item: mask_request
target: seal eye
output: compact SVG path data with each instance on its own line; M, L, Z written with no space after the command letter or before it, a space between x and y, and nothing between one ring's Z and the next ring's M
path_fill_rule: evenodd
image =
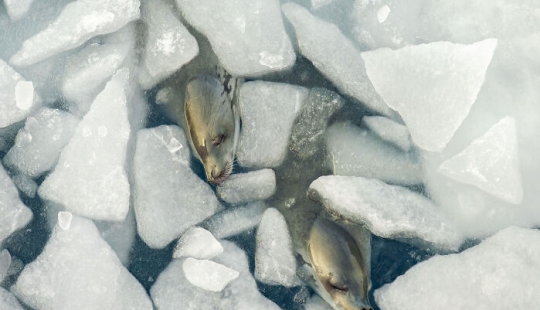
M331 278L328 283L334 289L339 291L346 292L349 290L346 284L339 281L334 280L336 279Z
M212 139L213 146L217 147L225 140L225 136L222 134L217 137Z

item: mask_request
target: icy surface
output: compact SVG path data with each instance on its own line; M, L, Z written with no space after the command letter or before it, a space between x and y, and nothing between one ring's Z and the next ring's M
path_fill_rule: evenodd
M264 283L275 285L282 285L288 287L295 286L300 284L299 280L296 275L297 263L293 253L291 237L284 217L276 208L269 208L264 213L260 224L258 228L256 238L257 244L255 258L255 278Z
M38 188L38 184L31 178L26 175L21 173L16 173L18 174L13 175L12 180L15 185L19 190L20 192L30 198L34 198L37 192Z
M460 153L444 162L438 170L445 175L457 181L473 185L498 198L514 204L518 204L522 201L523 193L519 168L518 155L518 147L515 120L511 117L505 117L494 125L482 136L475 140L466 148Z
M308 193L311 198L321 202L330 213L339 215L355 223L363 224L375 235L386 238L393 238L422 243L442 249L457 251L464 238L454 225L448 221L432 202L423 196L402 187L388 185L378 180L358 177L336 176L323 176L314 181L310 186Z
M32 82L26 80L17 72L0 58L0 128L6 127L24 119L33 112L34 107L40 104L41 100L34 91Z
M238 174L234 174L218 185L216 189L217 195L223 200L228 203L235 204L239 204L259 200L265 200L272 196L276 190L276 179L274 171L270 169L263 169L261 170Z
M367 73L376 90L390 107L400 113L411 133L412 138L416 145L428 151L439 151L443 150L465 118L475 101L482 85L487 68L491 61L497 43L497 39L489 39L468 45L440 42L410 46L395 50L386 48L362 53L362 57L365 62Z
M45 172L51 170L57 162L62 148L66 145L73 135L79 120L71 114L63 111L47 108L42 108L26 120L25 127L18 132L14 145L9 151L4 158L4 162L7 167L13 168L31 177L35 178L40 176Z
M4 289L4 288L0 287L0 309L5 310L23 310L15 296L14 296L9 292Z
M239 272L209 260L200 260L192 258L187 258L183 264L183 270L187 280L194 285L208 291L221 292L227 284L239 277Z
M139 18L140 14L139 8L140 4L138 0L78 0L68 4L54 22L49 25L46 29L38 33L24 42L21 49L14 55L10 58L10 63L16 66L28 66L62 52L67 51L80 46L92 37L113 32L119 29L131 21Z
M229 283L222 292L213 292L202 289L193 285L187 280L183 269L184 259L173 260L169 265L159 276L156 282L152 287L150 291L154 303L159 310L174 310L178 309L178 305L182 305L182 309L189 310L244 310L261 309L278 310L280 308L260 294L255 281L249 271L249 267L246 255L242 250L232 243L228 241L222 241L225 251L213 260L217 263L223 265L239 272L238 278Z
M72 219L73 217L72 213L71 213L67 211L62 211L58 213L58 226L63 230L67 230L70 228Z
M126 266L129 266L130 258L130 253L135 240L136 230L135 215L133 209L130 208L125 220L121 222L101 221L95 221L96 226L100 232L101 236L111 247L116 253L121 262Z
M212 47L226 71L235 76L258 76L264 74L288 69L294 64L296 57L289 38L285 32L280 10L280 2L276 0L237 0L225 2L218 0L176 0L177 6L189 23L208 38Z
M336 26L310 14L308 10L295 3L287 3L282 6L284 14L294 27L301 53L313 63L315 67L329 79L341 92L358 100L377 112L392 116L392 111L388 108L383 100L375 90L366 72L364 61L354 44L346 38Z
M365 125L372 131L380 138L388 142L393 144L401 149L406 152L409 151L412 145L410 134L407 127L392 120L386 117L378 116L367 116L362 119Z
M29 208L25 206L19 197L17 189L6 172L0 163L0 214L3 216L0 216L0 247L4 240L15 231L27 225L33 217L33 215Z
M383 287L375 292L375 297L381 309L393 310L454 309L533 309L540 304L540 296L537 292L540 285L540 279L536 276L540 271L540 246L540 231L514 227L510 227L498 233L480 244L461 253L445 256L437 256L415 266L393 282Z
M16 21L20 19L25 16L32 4L33 0L4 0L4 4L6 7L8 13L12 21Z
M69 211L92 219L121 221L125 218L129 208L130 189L125 169L127 146L130 135L130 125L128 119L128 104L132 96L129 84L130 71L126 68L119 70L107 84L105 88L96 98L90 110L78 125L74 135L62 151L56 168L45 180L40 187L38 193L44 199L53 201L62 205Z
M5 250L0 251L0 282L1 284L3 280L7 274L11 263L11 256L8 250L4 249Z
M298 114L309 92L306 88L286 84L258 81L243 84L240 90L239 101L242 120L242 129L237 154L239 165L247 167L276 167L283 161L286 154L288 142L294 120Z
M162 248L175 239L181 236L189 227L198 223L217 212L221 207L214 193L209 185L198 177L189 167L189 146L183 131L178 126L161 126L156 128L140 130L137 135L137 142L134 160L134 171L135 179L134 202L138 232L142 239L152 248Z
M197 55L199 51L198 45L195 39L173 13L174 7L163 0L150 1L142 2L142 10L143 20L148 27L148 33L145 44L144 67L144 73L141 73L139 80L142 86L147 89L152 87L179 69Z
M267 207L263 201L256 201L246 205L227 209L211 217L206 221L204 223L204 227L210 231L215 237L221 239L236 235L257 226L260 222L263 214Z
M377 178L390 183L407 184L418 184L422 182L422 171L420 163L415 154L404 152L382 141L372 133L348 123L338 123L331 126L326 132L325 137L331 163L334 174L338 175L359 176L369 178Z
M68 309L152 309L152 304L143 288L121 263L109 245L101 238L97 229L92 221L74 216L70 228L66 230L61 229L57 226L54 230L42 253L37 259L25 267L18 279L15 288L16 295L33 308L57 310Z
M223 247L208 230L198 227L192 227L184 233L178 241L173 254L173 258L190 257L198 259L210 259L222 253L223 251Z

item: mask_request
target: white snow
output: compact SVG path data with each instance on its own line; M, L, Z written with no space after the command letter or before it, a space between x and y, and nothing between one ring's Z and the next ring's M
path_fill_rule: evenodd
M382 287L373 293L377 302L381 309L391 310L395 309L404 310L413 309L417 310L432 309L477 309L481 310L494 309L535 309L540 303L540 296L537 291L540 286L540 280L537 276L540 272L540 231L514 227L510 227L498 233L480 244L461 253L445 256L436 256L413 267L393 282Z
M62 148L66 145L73 135L79 120L71 114L63 111L44 107L40 109L32 116L28 118L25 123L25 127L18 132L14 145L9 151L4 158L4 162L7 167L13 168L31 177L35 178L52 169L56 165Z
M288 69L294 64L296 57L291 43L285 31L280 10L280 2L276 0L237 0L224 2L219 0L176 0L176 4L189 24L205 35L208 39L225 70L234 76L255 76Z
M248 230L256 226L260 223L263 214L267 207L263 201L256 201L243 206L238 206L233 208L229 208L221 212L216 214L205 221L203 226L207 229L217 238L221 239L236 235Z
M240 89L239 100L242 122L242 128L237 153L237 158L240 165L246 167L255 167L259 168L268 167L277 167L284 160L293 123L308 95L309 91L305 88L288 84L258 81L244 83Z
M164 79L179 69L195 57L199 51L198 45L195 39L173 13L174 6L163 0L157 0L150 2L147 1L142 3L142 12L143 20L146 24L148 33L145 44L144 65L144 71L140 74L139 80L143 88L147 89L151 88Z
M411 149L412 143L409 131L406 126L398 123L389 118L380 116L366 116L362 118L363 123L381 139L393 144L401 149L406 152Z
M24 119L33 112L33 108L37 106L41 103L41 99L34 92L33 86L32 82L26 80L17 72L0 58L0 128L6 127Z
M223 247L208 230L198 227L192 227L184 233L178 241L173 254L173 258L190 257L198 259L210 259L222 253L223 251Z
M275 172L270 169L263 169L244 173L234 174L219 184L216 188L217 195L225 202L233 204L240 204L258 200L266 200L274 194L276 190L276 181Z
M388 105L400 114L411 133L412 139L417 146L429 151L442 151L445 147L468 114L477 97L483 82L486 71L490 63L497 44L497 39L490 39L467 45L443 42L407 46L397 50L392 50L387 48L361 53L362 57L365 62L367 74L377 91Z
M209 260L200 260L192 258L187 258L182 265L185 276L188 281L194 285L208 291L221 292L228 284L239 276L239 272Z
M328 150L330 163L334 174L338 175L359 176L369 178L377 178L389 183L408 184L417 184L422 183L422 166L414 153L406 153L384 142L372 133L348 123L336 123L329 128L325 134L326 143Z
M0 246L2 245L3 241L15 231L22 228L28 224L34 215L27 206L23 204L19 196L17 189L0 163L0 214L3 214L0 217Z
M364 61L355 45L343 35L336 26L314 16L306 9L296 3L287 3L282 6L283 13L294 27L299 47L300 53L310 60L316 68L330 80L341 92L358 100L373 110L386 115L394 114L375 90L366 72Z
M284 217L276 208L268 208L263 215L261 222L258 228L256 237L255 270L254 276L258 280L264 283L289 287L300 285L300 281L296 275L297 264L293 251L291 237Z
M96 98L90 110L78 125L72 138L62 151L57 165L54 171L47 177L38 190L38 194L44 199L53 201L62 205L69 211L93 219L121 221L125 218L129 208L130 189L125 169L127 146L130 135L130 125L128 119L128 104L132 97L132 90L129 85L130 71L126 68L121 68L107 84L105 88ZM107 127L111 133L103 138L98 133L101 126Z
M523 198L523 191L521 183L521 178L518 159L518 146L515 119L511 117L505 117L492 126L485 134L475 140L461 152L441 164L439 172L457 181L473 185L498 198L514 204L520 204Z
M137 135L137 141L134 159L134 203L138 232L142 239L152 248L162 248L181 235L191 226L197 224L221 209L221 206L209 184L200 179L189 167L190 149L184 133L178 126L161 126L156 128L140 130Z
M20 299L33 308L57 310L70 309L153 309L152 304L144 289L122 264L112 249L101 237L92 221L74 216L70 228L66 230L56 227L53 232L43 251L36 260L26 266L18 279L14 288L15 293Z
M464 238L454 225L437 208L432 202L423 196L402 187L389 185L375 179L367 179L359 177L337 176L321 176L310 185L308 193L311 198L322 203L331 214L337 214L354 223L364 224L373 234L381 237L399 239L414 243L424 243L437 249L457 251Z
M28 39L24 41L21 49L14 55L10 58L10 63L16 66L27 66L48 58L52 56L75 48L80 46L93 37L117 31L129 22L140 18L140 12L139 8L140 4L138 0L77 0L66 5L61 13L53 23L49 24L47 28Z
M8 250L4 249L5 250L0 251L0 284L8 273L9 268L11 264L11 256Z
M9 292L4 289L4 288L0 287L0 309L5 310L23 310L15 296L14 296Z
M32 4L33 0L4 0L4 4L6 7L9 16L12 21L16 21L19 20L25 16L29 10Z

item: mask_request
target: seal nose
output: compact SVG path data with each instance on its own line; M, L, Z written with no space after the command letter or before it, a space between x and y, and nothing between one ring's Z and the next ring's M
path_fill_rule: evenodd
M214 179L218 178L220 174L217 167L214 165L212 168L211 173L211 177Z

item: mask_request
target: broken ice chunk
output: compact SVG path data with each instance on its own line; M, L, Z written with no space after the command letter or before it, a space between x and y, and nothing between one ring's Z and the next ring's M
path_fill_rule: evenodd
M426 44L407 46L397 50L393 50L386 48L362 53L368 75L375 88L389 106L400 114L411 133L412 138L416 145L426 150L439 152L443 150L465 118L476 99L484 80L487 68L491 61L497 43L497 39L489 39L468 45L440 42Z
M61 150L68 142L71 138L79 121L76 117L69 113L54 109L46 108L41 108L34 116L27 118L24 128L19 131L14 145L5 156L4 161L7 167L14 168L22 173L31 177L36 178L40 176L45 172L53 168L57 162Z
M13 176L12 180L15 185L19 190L21 193L30 198L34 198L37 192L38 186L36 182L31 178L26 175L21 173L18 173Z
M408 152L412 145L410 134L406 126L398 123L389 118L380 116L365 116L362 120L367 127L376 134L380 138L393 144L401 149L406 152Z
M152 309L152 304L141 284L135 279L121 263L112 249L101 237L95 225L89 220L73 216L70 229L64 230L57 226L54 230L43 251L36 260L26 266L18 279L14 288L15 293L20 299L33 308L38 309L54 309L58 310L77 309L141 309L148 310Z
M62 205L69 211L92 219L120 221L125 218L129 208L130 189L125 169L127 146L130 135L130 125L128 119L128 104L133 96L129 83L130 72L126 67L119 70L107 84L105 88L96 98L90 110L78 125L72 138L62 151L55 169L40 186L38 193L44 199L53 201Z
M219 242L214 237L211 232L199 227L192 227L182 235L182 236L178 241L173 254L173 258L190 257L198 259L209 259L223 252L223 248Z
M363 59L354 44L346 38L336 26L314 16L306 9L296 3L287 3L282 6L283 13L292 24L295 30L301 53L313 63L315 67L329 79L341 92L358 100L377 112L387 115L394 114L386 105L379 94L375 90L367 74Z
M216 189L217 195L223 200L228 203L235 204L239 204L257 200L265 200L272 196L276 190L276 180L274 171L270 169L263 169L261 170L231 175L228 179L219 184Z
M255 271L254 275L256 279L264 283L289 287L300 285L300 281L296 275L297 264L293 253L292 242L285 219L281 213L275 208L270 208L265 211L257 232L256 238L257 244L255 258Z
M514 204L518 204L522 201L523 193L519 168L517 135L516 126L514 118L507 116L499 121L494 125L483 135L475 140L461 152L440 165L439 172L457 181L473 185L498 198Z
M10 58L10 63L16 66L28 66L62 52L78 47L91 38L96 36L114 32L133 20L138 19L140 15L139 0L77 0L66 5L63 10L54 22L49 25L46 29L38 33L24 42L21 49L14 55Z
M29 208L25 206L19 197L18 191L1 164L0 165L0 243L0 247L4 240L15 231L27 225L33 217L33 215Z
M279 0L237 0L225 2L218 0L202 0L196 1L176 0L176 4L184 17L191 25L206 36L224 68L234 76L257 76L290 68L295 62L295 54L290 41L286 33L281 16Z
M30 8L32 4L33 0L4 0L4 4L6 7L9 16L12 21L16 21L24 17Z
M190 34L186 28L171 11L174 7L167 2L160 0L142 3L142 12L143 20L146 24L148 33L146 38L144 60L144 67L139 79L143 88L147 89L151 88L164 79L179 69L191 60L197 55L199 50L197 42L194 37Z
M190 227L202 221L219 210L221 206L210 186L196 175L189 166L190 153L189 146L184 133L178 126L161 126L156 128L140 130L137 135L136 151L134 157L134 203L138 232L142 239L152 248L162 248L179 237Z
M263 201L256 201L246 205L227 209L211 217L206 221L204 222L203 226L207 229L217 238L221 239L236 235L257 226L260 222L263 214L267 207Z
M406 153L386 143L384 143L373 134L349 123L336 123L329 128L325 135L329 156L334 174L339 175L358 176L381 179L386 182L402 184L418 184L422 182L422 168L415 154L411 153Z
M540 274L540 231L514 227L510 227L500 232L476 246L466 250L461 253L445 256L436 256L415 266L399 277L392 283L386 285L374 292L377 303L381 309L395 310L444 309L534 309L540 304L540 295L536 293L540 284L540 278L536 275Z
M23 309L19 303L15 296L14 296L9 292L4 289L4 288L0 287L0 309L5 310L23 310Z
M66 230L67 230L70 228L72 219L72 213L71 213L67 211L62 211L58 213L58 225L61 229Z
M32 113L35 106L39 105L41 101L37 95L35 94L32 82L26 80L10 66L1 59L0 60L0 128L6 127L17 122L22 120Z
M242 120L242 129L237 154L237 158L240 165L246 167L276 167L285 159L289 137L291 133L293 123L308 95L308 90L302 87L279 83L257 81L243 84L240 89L239 102Z
M311 198L322 203L329 212L352 222L365 225L373 234L385 238L392 238L404 240L414 244L423 243L444 250L457 251L464 238L454 225L448 221L432 202L423 196L402 187L389 185L375 179L367 179L359 177L335 176L323 176L314 181L310 186L308 194Z
M1 284L4 278L8 273L9 268L11 263L11 256L8 250L4 249L5 250L0 251L0 282Z
M228 284L239 276L239 272L209 260L199 260L192 258L187 258L182 265L185 276L188 281L194 285L208 291L221 292Z
M100 232L101 237L107 242L116 253L118 257L124 266L129 266L130 251L131 251L133 244L135 240L136 230L135 216L132 208L130 208L125 220L121 222L101 221L93 221Z

